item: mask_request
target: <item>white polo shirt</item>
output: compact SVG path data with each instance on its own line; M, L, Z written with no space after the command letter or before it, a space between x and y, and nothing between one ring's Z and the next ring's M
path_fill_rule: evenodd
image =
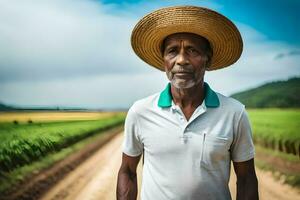
M252 140L252 134L248 116L245 110L245 106L236 100L215 92L205 82L205 99L202 103L194 112L188 122L179 106L175 105L172 100L171 89L170 82L164 91L135 102L128 112L125 124L124 139L122 147L124 153L130 156L138 156L144 152L143 181L142 180L141 200L197 200L201 199L208 200L226 200L231 199L231 197L228 185L230 174L230 161L241 162L249 160L254 157L254 146Z

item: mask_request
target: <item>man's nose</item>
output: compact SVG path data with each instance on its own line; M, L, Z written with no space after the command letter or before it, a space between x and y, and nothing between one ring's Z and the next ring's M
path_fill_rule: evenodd
M177 56L176 63L179 65L185 65L189 63L188 58L187 60L187 56L183 50L180 50L180 51Z

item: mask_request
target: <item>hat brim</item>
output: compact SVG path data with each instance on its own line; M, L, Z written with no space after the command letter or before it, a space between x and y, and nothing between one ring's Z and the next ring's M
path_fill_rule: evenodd
M160 70L164 71L164 64L161 49L162 41L168 36L175 33L186 32L196 34L206 38L210 43L213 53L210 66L205 70L209 71L227 67L231 65L237 61L241 55L243 48L243 42L240 33L234 24L226 17L212 10L206 8L191 6L176 6L159 9L145 16L137 23L132 32L131 39L131 44L134 51L140 58L150 65Z

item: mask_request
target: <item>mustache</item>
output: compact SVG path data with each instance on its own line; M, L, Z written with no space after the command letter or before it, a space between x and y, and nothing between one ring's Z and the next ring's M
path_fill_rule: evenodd
M172 69L171 72L174 73L194 73L193 67L189 65L185 65L184 67L179 65L175 65Z

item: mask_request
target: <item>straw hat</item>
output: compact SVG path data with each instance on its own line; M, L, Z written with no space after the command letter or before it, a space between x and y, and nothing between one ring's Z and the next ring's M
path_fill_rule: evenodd
M167 36L175 33L184 32L194 33L206 38L209 41L213 51L213 55L210 67L206 70L215 70L229 66L238 60L242 52L243 44L241 36L236 26L226 17L212 10L203 7L187 6L176 6L172 7L166 7L152 12L145 16L137 23L132 32L131 39L131 44L134 51L140 58L150 65L160 70L164 71L163 59L161 53L161 46L163 41Z

